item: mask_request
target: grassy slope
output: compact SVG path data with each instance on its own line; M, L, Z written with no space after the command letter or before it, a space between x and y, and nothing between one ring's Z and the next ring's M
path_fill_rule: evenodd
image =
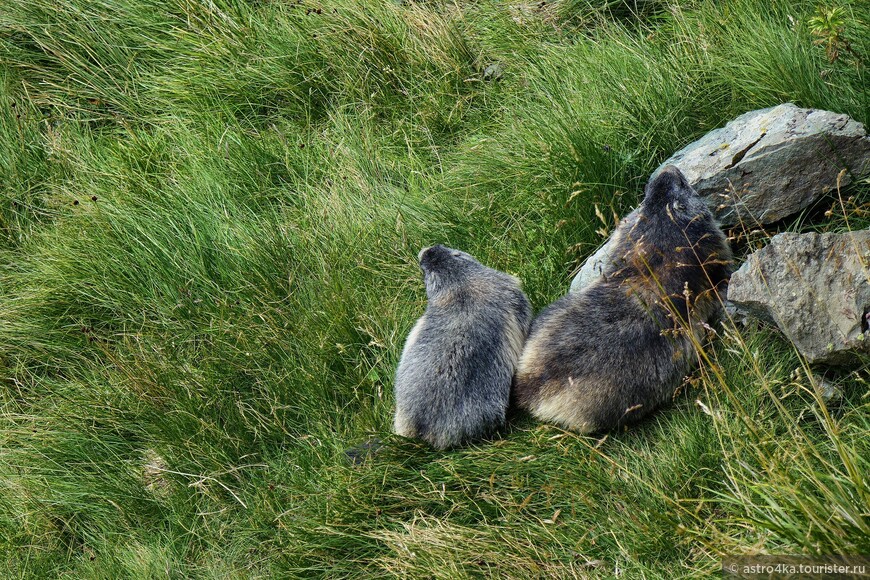
M835 377L845 396L829 408L819 404L811 374L784 341L768 328L721 329L705 364L668 409L636 428L596 440L518 417L498 440L443 454L390 437L392 373L405 335L422 311L424 298L414 257L421 246L444 241L520 277L538 309L564 292L572 271L628 208L651 170L671 152L744 111L785 101L839 111L870 123L865 60L870 57L867 3L843 1L846 34L854 51L831 64L808 30L815 2L663 2L613 3L610 12L577 0L551 4L463 3L263 2L6 0L0 13L0 548L3 577L267 576L272 575L580 576L683 577L715 570L721 553L869 553L870 404L865 369ZM845 189L846 211L832 198L784 228L867 227L868 183ZM378 456L359 467L348 466L342 451L376 434L387 440ZM735 232L743 246L764 244L766 232Z

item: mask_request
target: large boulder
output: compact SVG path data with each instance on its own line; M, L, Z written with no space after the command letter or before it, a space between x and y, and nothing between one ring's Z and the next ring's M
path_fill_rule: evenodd
M842 234L786 233L775 235L767 246L751 255L737 272L732 275L728 290L728 299L740 312L774 322L810 363L847 364L855 361L857 353L870 353L870 333L867 328L870 304L870 229Z
M751 226L772 223L802 210L825 193L836 187L838 174L846 167L849 171L842 177L841 186L849 183L853 175L860 175L870 171L870 141L862 124L845 115L822 110L799 108L790 102L770 108L748 112L681 149L659 167L654 174L669 164L677 165L701 196L705 198L722 225L729 226L742 222Z
M723 226L735 225L741 221L750 225L772 223L802 210L825 193L836 187L838 176L844 167L849 170L841 177L840 185L847 185L853 176L870 172L870 142L863 125L845 115L822 110L804 109L787 102L778 106L746 113L683 148L657 168L653 177L669 164L676 165L700 195L705 198L714 214ZM609 238L584 264L571 283L570 292L576 292L604 274L611 261L613 240Z

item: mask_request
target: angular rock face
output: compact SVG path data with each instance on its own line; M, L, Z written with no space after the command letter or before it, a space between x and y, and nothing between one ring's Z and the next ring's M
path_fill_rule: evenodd
M766 247L750 256L740 269L731 276L727 298L741 311L760 318L772 320L811 363L848 364L854 361L856 353L870 353L870 333L868 329L868 312L870 308L870 229L846 234L786 233L776 235Z
M612 234L608 239L595 253L588 257L574 278L571 283L569 292L574 293L579 291L607 273L614 263L614 259L613 252L617 245L617 238ZM638 212L637 208L624 218L621 223L629 224L636 219ZM615 229L614 232L626 229L621 227Z
M612 243L613 238L609 238L593 255L589 256L573 279L570 286L569 292L574 293L578 292L595 280L603 276L609 262L611 262L612 248L616 245Z
M713 213L723 226L734 225L742 221L750 226L772 223L804 209L824 193L836 187L837 176L844 167L856 176L870 171L870 141L863 126L846 115L827 111L799 108L789 102L778 106L746 113L685 147L662 164L653 175L669 164L676 165L702 197L706 197ZM840 183L846 185L852 178L847 172Z

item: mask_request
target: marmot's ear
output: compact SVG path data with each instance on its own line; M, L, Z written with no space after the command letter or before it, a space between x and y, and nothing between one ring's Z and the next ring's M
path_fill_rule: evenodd
M689 187L686 179L677 167L672 165L669 165L664 168L648 182L645 191L644 205L648 207L659 207L667 204L673 192Z

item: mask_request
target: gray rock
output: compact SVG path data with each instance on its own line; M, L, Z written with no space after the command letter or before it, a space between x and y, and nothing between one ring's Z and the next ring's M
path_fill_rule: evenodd
M578 292L587 286L593 281L603 276L608 265L611 261L612 250L615 246L612 236L592 255L588 257L572 281L570 287L569 292L574 293Z
M724 227L742 222L751 225L772 223L802 210L825 193L836 187L838 175L843 168L849 169L841 181L842 185L848 184L853 176L870 172L870 142L863 125L845 115L822 110L806 109L787 103L775 107L748 112L685 147L662 164L653 175L669 164L676 165L702 197L706 197L711 208Z
M812 375L812 381L813 385L817 390L822 400L827 403L835 402L842 399L843 393L842 388L838 385L828 380L821 375L814 373Z
M483 81L497 81L501 79L503 75L504 71L504 66L499 62L495 62L490 64L484 69L483 74Z
M616 260L614 260L613 251L617 244L617 239L612 235L595 253L588 257L572 281L570 287L569 292L573 293L578 292L595 280L605 275L615 267ZM636 208L621 221L628 224L636 219L638 209ZM626 227L616 227L613 232L626 231Z
M857 353L870 353L870 335L867 316L870 309L870 229L843 234L785 233L776 235L767 246L751 255L737 272L732 275L728 290L728 298L740 312L774 322L809 362L843 365L855 362Z

